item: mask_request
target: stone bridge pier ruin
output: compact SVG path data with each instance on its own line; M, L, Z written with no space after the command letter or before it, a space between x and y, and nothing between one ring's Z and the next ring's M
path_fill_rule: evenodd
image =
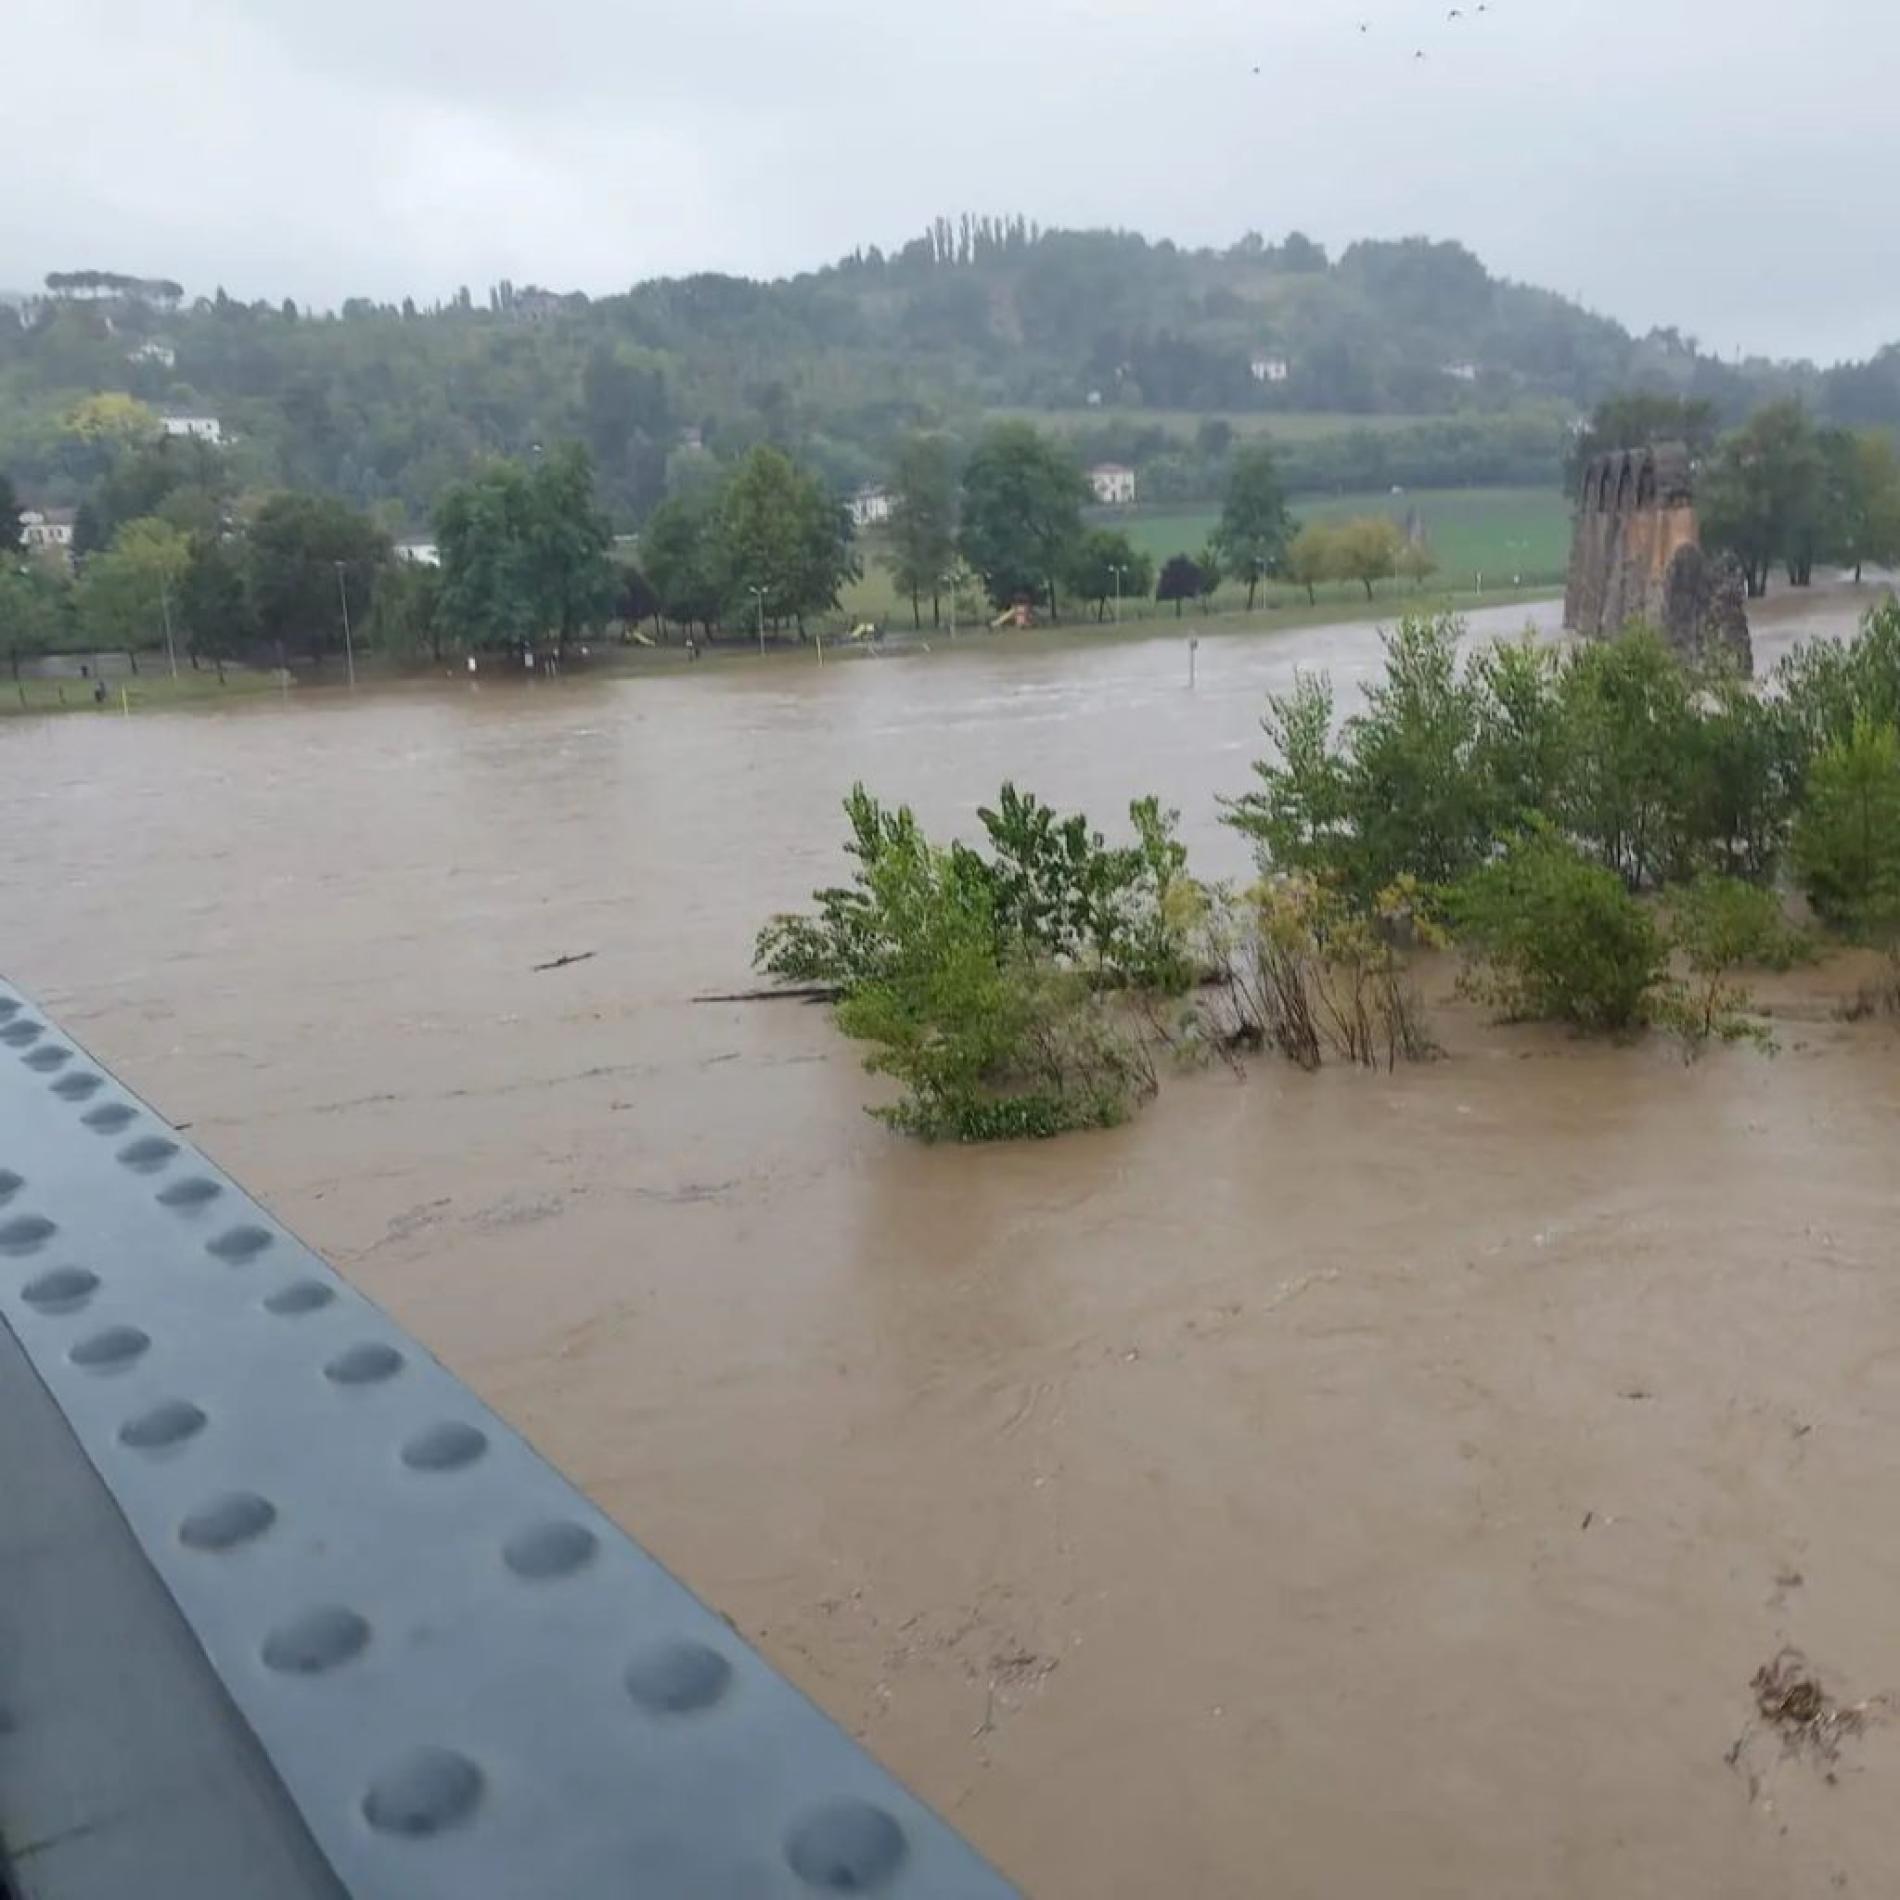
M1711 557L1702 548L1694 495L1694 467L1687 447L1679 442L1602 454L1586 463L1579 486L1565 603L1565 628L1591 638L1613 637L1634 621L1656 627L1680 655L1693 658L1718 650L1728 653L1745 674L1753 668L1742 575L1731 557Z

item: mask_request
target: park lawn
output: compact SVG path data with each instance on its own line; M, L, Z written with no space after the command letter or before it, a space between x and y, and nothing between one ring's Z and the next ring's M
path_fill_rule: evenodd
M1438 566L1434 585L1460 589L1497 583L1546 584L1563 579L1567 566L1571 522L1566 498L1558 491L1538 488L1466 488L1303 498L1290 504L1296 520L1330 523L1366 514L1385 514L1402 524L1415 508ZM1119 526L1160 565L1173 553L1197 553L1219 521L1218 505L1101 512L1102 525Z
M138 675L116 673L106 680L107 698L103 707L94 700L91 679L30 676L16 681L0 676L0 714L73 712L117 716L172 707L213 704L281 689L277 672L230 664L221 685L213 668L181 672L176 679L150 665Z

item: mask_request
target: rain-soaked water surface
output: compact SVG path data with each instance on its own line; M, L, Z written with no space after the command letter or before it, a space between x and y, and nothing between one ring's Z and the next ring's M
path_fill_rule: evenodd
M0 729L6 845L0 964L393 1312L1033 1893L1055 1896L1723 1896L1736 1900L1900 1891L1899 1747L1880 1710L1828 1772L1750 1729L1752 1673L1789 1642L1848 1700L1900 1688L1899 1035L1831 1020L1838 967L1780 982L1782 1055L1722 1052L1691 1071L1663 1048L1605 1049L1488 1025L1437 994L1446 1061L1391 1078L1255 1069L1178 1079L1127 1129L998 1151L923 1150L862 1114L873 1087L819 1009L690 1001L743 983L756 924L838 870L839 798L854 777L954 828L1008 775L1108 823L1137 791L1177 804L1205 864L1241 868L1213 801L1245 788L1262 693L1317 662L1345 689L1377 659L1371 629L1202 642L1193 692L1180 640L1012 654L983 641L906 660L707 666L676 677L246 703L220 715L74 718ZM1839 597L1765 618L1757 649L1852 617Z

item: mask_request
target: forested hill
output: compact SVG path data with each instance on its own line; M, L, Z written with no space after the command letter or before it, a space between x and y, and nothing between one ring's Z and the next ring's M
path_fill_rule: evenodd
M1374 479L1555 480L1570 417L1610 391L1644 386L1711 398L1726 421L1768 396L1796 392L1841 421L1900 421L1900 351L1824 374L1804 365L1722 364L1671 330L1640 337L1551 293L1496 279L1461 245L1420 240L1356 243L1335 260L1301 236L1195 251L1125 233L1039 230L1019 218L946 221L889 256L871 248L814 273L768 284L714 275L654 281L602 299L503 284L426 309L349 300L336 314L186 295L173 282L56 272L45 295L0 313L0 466L29 497L75 501L98 474L102 447L68 425L88 393L121 390L160 410L217 417L238 484L321 488L414 523L477 457L577 437L592 449L606 502L623 525L635 525L662 496L763 438L788 446L839 490L884 477L899 434L921 423L968 435L989 410L1046 412L1084 451L1139 463L1152 497L1194 492L1196 418L1263 427L1282 441L1294 486L1354 486ZM1452 419L1395 428L1392 417Z

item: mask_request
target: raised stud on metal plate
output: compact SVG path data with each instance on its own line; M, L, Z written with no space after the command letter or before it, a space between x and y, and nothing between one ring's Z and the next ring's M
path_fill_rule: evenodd
M486 1435L476 1427L459 1421L444 1421L423 1429L402 1446L399 1456L404 1464L414 1470L434 1473L458 1469L472 1463L486 1451L488 1442Z
M119 1151L116 1158L121 1164L141 1173L153 1173L166 1166L179 1151L179 1144L156 1134L138 1137Z
M653 1714L676 1715L705 1709L723 1697L733 1677L732 1665L724 1656L704 1644L678 1640L653 1646L636 1657L625 1670L622 1681L632 1701Z
M362 1805L365 1818L377 1831L417 1838L432 1836L464 1820L481 1798L485 1781L479 1768L465 1756L442 1747L425 1746L414 1749L378 1774L371 1783Z
M136 1119L136 1111L126 1103L108 1102L88 1111L80 1118L83 1125L101 1134L115 1133Z
M206 1252L232 1265L247 1263L273 1244L273 1236L268 1230L254 1224L243 1224L224 1231L206 1242Z
M187 1515L178 1528L179 1541L191 1549L209 1552L222 1552L260 1536L277 1520L276 1508L265 1498L250 1492L232 1492Z
M83 1100L95 1093L103 1086L103 1078L95 1073L69 1073L52 1084L52 1093L68 1101Z
M331 1304L337 1296L329 1285L315 1279L305 1279L290 1283L267 1296L263 1302L264 1308L275 1316L299 1316L319 1310Z
M355 1386L376 1383L393 1376L403 1365L403 1355L393 1347L381 1342L364 1342L350 1347L330 1360L323 1368L325 1377L338 1385Z
M59 1312L75 1310L87 1301L100 1284L99 1277L88 1269L70 1265L51 1269L29 1281L22 1290L22 1297L30 1305L42 1311Z
M167 1399L132 1417L121 1426L117 1435L119 1442L132 1449L151 1451L166 1449L193 1437L207 1423L206 1414L196 1405L182 1399Z
M0 1207L11 1201L25 1183L23 1177L9 1169L0 1169Z
M4 1028L0 1028L0 1040L11 1046L23 1048L38 1039L43 1032L42 1025L25 1019L9 1022Z
M100 1371L114 1369L129 1363L143 1354L151 1343L148 1335L138 1328L127 1325L111 1325L91 1334L74 1345L68 1356L72 1363L83 1368Z
M847 1799L825 1804L799 1819L787 1837L784 1855L793 1872L808 1888L831 1893L875 1893L887 1887L906 1857L907 1847L902 1829L888 1813L865 1802Z
M370 1640L370 1626L362 1616L346 1608L326 1605L303 1613L274 1628L262 1647L262 1659L269 1668L282 1673L315 1675L328 1671L358 1655Z
M22 1214L0 1223L0 1252L9 1255L24 1255L38 1250L57 1230L55 1222L36 1214Z
M568 1576L589 1562L596 1553L599 1539L584 1525L568 1521L553 1520L527 1527L513 1535L503 1547L503 1559L509 1569L522 1578L537 1581Z
M204 1176L190 1176L179 1180L160 1190L156 1197L160 1204L172 1209L187 1210L198 1208L215 1199L223 1192L218 1183Z
M35 1071L45 1073L58 1069L71 1060L72 1052L65 1048L48 1045L34 1050L25 1057L26 1066Z

